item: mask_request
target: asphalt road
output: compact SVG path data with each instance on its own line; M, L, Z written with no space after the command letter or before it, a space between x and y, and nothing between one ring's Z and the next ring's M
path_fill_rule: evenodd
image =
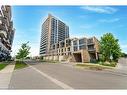
M127 76L125 75L118 75L120 74L104 71L98 71L84 70L77 68L75 68L67 64L49 64L47 63L39 64L36 62L26 62L30 64L30 66L26 68L19 70L14 71L10 82L9 89L127 89Z
M9 89L60 89L60 87L56 85L52 82L46 78L42 76L38 73L29 67L19 70L14 71L9 85Z
M118 65L117 68L118 66L117 71L119 72L127 74L127 58L120 58L118 62Z

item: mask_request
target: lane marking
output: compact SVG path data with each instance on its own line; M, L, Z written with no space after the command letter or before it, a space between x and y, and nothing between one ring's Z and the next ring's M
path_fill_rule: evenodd
M52 77L41 71L32 66L28 64L30 67L39 73L43 76L45 77L57 85L63 88L64 89L75 89L66 84Z

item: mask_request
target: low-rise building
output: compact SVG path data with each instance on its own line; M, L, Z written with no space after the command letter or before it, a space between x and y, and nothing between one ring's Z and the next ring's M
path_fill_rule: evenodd
M51 50L50 48L50 52L46 55L44 57L45 60L63 61L79 62L93 62L97 61L99 57L98 58L99 52L99 44L98 40L94 37L90 38L85 38L86 37L82 38L76 38L70 39L68 38L63 41L61 41L58 43L53 44Z

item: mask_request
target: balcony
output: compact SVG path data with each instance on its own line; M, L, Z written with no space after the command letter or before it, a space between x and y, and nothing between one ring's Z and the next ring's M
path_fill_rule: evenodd
M66 41L66 47L71 45L71 41L72 40L68 39Z
M7 40L7 43L10 44L10 42L11 41Z
M12 45L8 44L6 46L8 50L11 50L11 46Z
M7 38L7 34L6 31L0 30L0 37L5 38Z
M12 14L11 13L11 7L8 5L5 6L6 10L6 11L8 14L9 19L11 19Z
M94 46L95 45L89 45L88 47L88 51L95 51L96 50Z
M6 25L2 24L0 24L0 30L7 31L8 31L8 29Z
M6 22L6 18L5 18L1 16L0 15L0 19L2 23L1 24L3 23L4 24L8 23Z
M0 44L0 46L3 48L1 49L7 52L9 52L8 48L6 47L6 43L5 45L3 41L1 41ZM10 46L9 48L11 48Z
M92 38L87 40L87 45L93 45L94 43L94 39Z
M93 48L88 48L88 51L95 51L97 49Z

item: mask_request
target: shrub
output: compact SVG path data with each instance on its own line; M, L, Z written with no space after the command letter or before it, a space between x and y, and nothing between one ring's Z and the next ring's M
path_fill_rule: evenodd
M29 66L24 62L22 61L16 61L15 66L14 70L15 69L21 69Z
M96 70L102 70L104 68L97 66L91 66L93 67L89 67L89 69Z
M17 60L16 59L16 63L18 64L25 63L23 61Z
M99 64L101 65L114 67L118 64L115 62L110 62L108 65L107 62L103 62Z
M40 56L40 59L43 60L44 59L43 56Z

